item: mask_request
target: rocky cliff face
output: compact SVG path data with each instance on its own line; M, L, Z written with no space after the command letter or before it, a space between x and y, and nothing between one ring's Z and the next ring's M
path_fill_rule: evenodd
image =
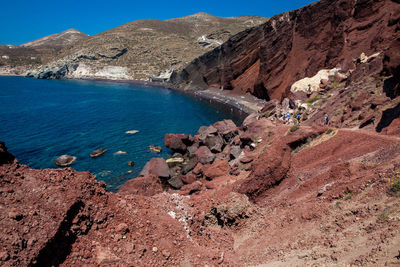
M86 38L89 36L74 29L70 29L61 33L47 36L37 40L26 43L20 46L10 45L0 45L0 75L25 75L30 70L37 68L42 64L47 61L61 49L78 41Z
M280 100L289 94L291 86L295 81L308 77L313 77L320 69L330 69L337 67L345 71L354 68L354 62L363 53L370 55L379 52L383 54L383 61L392 67L385 68L389 74L397 77L398 67L399 41L400 5L398 1L390 0L375 1L371 0L334 0L322 0L300 9L279 15L272 18L264 24L236 35L231 38L221 46L195 60L180 73L173 78L174 82L181 88L202 88L210 86L221 87L225 89L251 93L259 98Z
M98 78L121 79L152 79L158 81L167 81L173 70L180 70L195 58L220 45L231 36L250 27L259 25L267 20L267 18L257 17L241 17L223 18L204 13L199 13L189 16L163 21L152 19L140 20L129 23L91 37L63 50L49 62L31 74L38 78Z

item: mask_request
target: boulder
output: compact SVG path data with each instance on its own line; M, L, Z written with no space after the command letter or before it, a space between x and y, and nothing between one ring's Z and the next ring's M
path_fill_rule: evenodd
M140 173L139 176L148 176L149 174L153 174L160 178L166 179L170 177L168 165L164 159L162 158L153 158L148 162L146 164Z
M249 115L244 119L244 120L242 124L245 128L246 127L255 121L257 121L259 115L257 113L253 113Z
M188 155L189 157L193 157L199 146L199 144L198 143L194 143L193 145L188 147L187 149Z
M173 177L168 180L168 184L175 189L179 189L184 185L182 181L179 177L180 176L175 176Z
M195 153L195 157L197 158L198 162L199 162L203 164L211 163L214 161L215 157L215 156L210 150L207 146L201 146Z
M256 201L264 195L267 190L277 185L286 177L290 167L291 151L290 147L284 142L277 142L268 149L261 153L257 159L253 162L250 175L242 182L238 190L239 193L246 194L252 201Z
M165 143L165 146L169 148L174 151L185 152L187 148L187 144L189 143L189 136L184 134L166 134L164 139Z
M196 181L197 179L196 175L192 173L191 174L181 175L180 178L181 179L183 183L188 184L190 184Z
M224 121L215 122L217 123L213 124L214 128L216 128L220 136L222 136L227 143L229 143L234 137L238 132L237 127L233 121L231 120L222 120Z
M199 181L197 181L191 184L184 185L181 189L181 194L186 195L188 195L201 191L203 184Z
M193 170L197 164L198 163L197 158L191 158L189 161L183 164L182 171L183 174L186 174Z
M160 180L156 175L150 174L149 175L142 177L138 177L128 181L123 185L119 188L118 194L125 195L135 195L152 196L159 193L162 193L163 191L162 185Z
M54 163L59 166L63 167L71 165L76 159L76 157L70 155L64 154L66 155L63 155L54 160Z
M203 142L212 152L217 153L221 152L224 144L224 142L220 135L208 135L204 140Z
M203 165L204 164L198 163L192 171L192 173L196 175L197 177L202 176L203 172L202 173Z
M171 168L178 165L182 164L184 161L185 160L181 157L174 157L167 159L166 162L170 168Z
M240 146L231 146L230 149L230 154L231 158L235 159L238 158L241 152L241 150Z
M204 175L209 179L214 179L214 178L222 176L227 175L229 174L230 168L228 161L224 160L218 160L220 161L215 161L210 167L205 170Z

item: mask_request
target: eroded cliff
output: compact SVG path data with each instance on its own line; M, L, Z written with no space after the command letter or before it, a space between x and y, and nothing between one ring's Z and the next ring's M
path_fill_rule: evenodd
M389 75L398 76L398 67L400 63L398 59L399 49L400 5L398 1L390 0L373 1L369 0L361 0L357 1L349 0L323 0L299 9L273 17L266 23L235 35L221 46L195 60L181 72L172 78L177 87L188 88L221 87L225 89L251 93L259 98L280 100L284 97L289 95L291 85L296 81L306 77L313 77L320 69L330 69L337 67L345 71L354 68L354 61L363 53L369 55L379 52L384 54L383 59L388 66L387 70Z

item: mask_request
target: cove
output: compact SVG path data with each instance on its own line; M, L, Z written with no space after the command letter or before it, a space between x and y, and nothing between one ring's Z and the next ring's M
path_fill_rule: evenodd
M223 119L231 119L240 124L242 115L232 112L231 107L223 106L163 88L122 83L79 80L39 80L21 77L0 77L0 140L5 142L10 152L16 156L20 162L34 168L58 168L52 161L62 154L69 154L77 157L77 161L70 166L79 171L89 171L99 179L106 182L108 190L115 192L126 181L137 176L147 161L154 157L162 157L167 158L170 152L164 147L164 135L168 133L180 133L195 134L201 125L208 125ZM94 150L101 147L107 149L105 155L93 159L88 155ZM163 149L162 153L157 154L148 150L149 145L160 145ZM139 130L136 134L129 135L124 132L130 130ZM136 162L134 167L127 166L129 161ZM114 153L118 151L126 151L122 156Z

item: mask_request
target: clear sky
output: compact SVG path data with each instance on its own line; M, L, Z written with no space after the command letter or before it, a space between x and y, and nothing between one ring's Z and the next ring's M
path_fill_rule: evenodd
M2 0L0 6L0 44L13 44L17 45L55 33L61 32L70 28L74 28L90 35L96 34L135 20L150 18L162 20L184 16L200 12L205 12L217 16L226 17L233 16L254 15L271 17L280 13L302 7L316 0L280 0L276 1L264 0L185 0L144 0L140 1L134 0L21 0Z

